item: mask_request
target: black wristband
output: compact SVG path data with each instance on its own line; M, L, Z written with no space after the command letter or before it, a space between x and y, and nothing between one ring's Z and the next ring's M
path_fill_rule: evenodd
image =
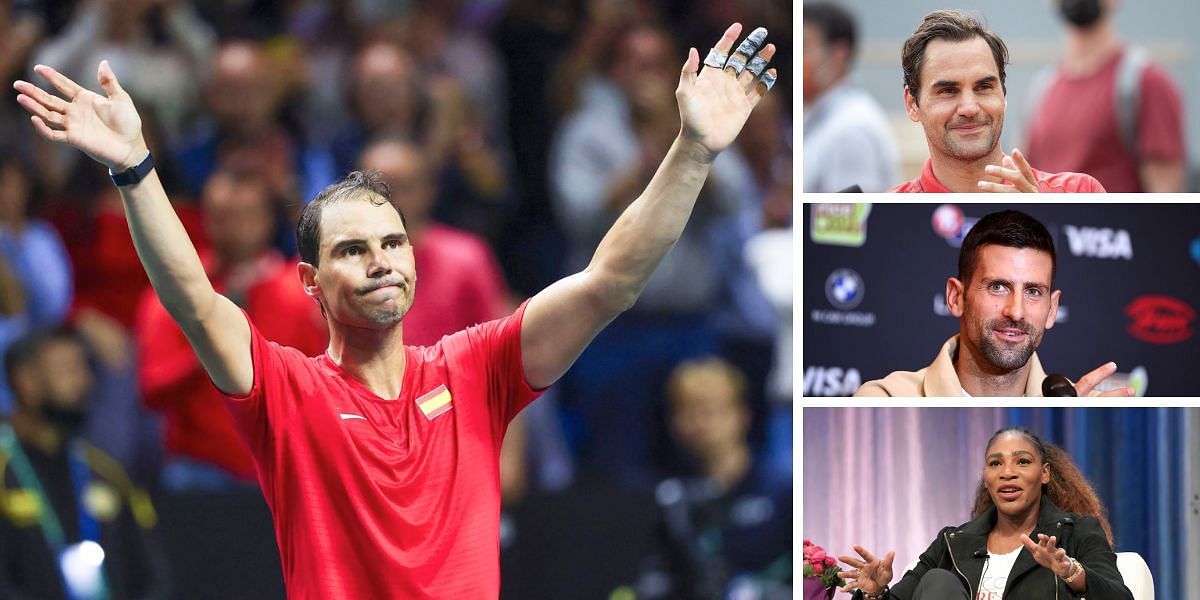
M114 184L119 187L138 183L144 179L154 167L152 155L149 151L144 160L134 167L120 173L114 174L110 169L109 174Z

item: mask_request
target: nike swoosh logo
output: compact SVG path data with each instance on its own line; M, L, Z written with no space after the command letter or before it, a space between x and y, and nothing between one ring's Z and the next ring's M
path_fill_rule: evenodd
M356 419L367 420L364 416L354 414L340 413L341 420L351 420Z

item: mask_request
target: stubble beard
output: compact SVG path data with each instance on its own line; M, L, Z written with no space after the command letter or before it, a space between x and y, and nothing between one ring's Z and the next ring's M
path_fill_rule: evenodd
M996 368L1005 371L1012 371L1024 367L1027 363L1039 344L1043 333L1028 325L1022 326L1006 320L994 320L984 324L977 350L987 363ZM1006 327L1020 327L1026 334L1025 344L1015 347L998 342L994 337L997 324Z
M943 128L942 143L944 152L954 159L965 162L973 162L986 157L994 151L998 143L1003 122L987 115L985 124L989 129L989 135L985 140L961 142L955 140L949 123Z

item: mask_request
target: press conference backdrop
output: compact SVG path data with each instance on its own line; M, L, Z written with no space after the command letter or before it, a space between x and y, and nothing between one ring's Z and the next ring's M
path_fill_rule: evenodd
M852 394L860 384L898 370L913 371L928 367L945 341L959 331L959 320L949 315L944 303L946 279L957 274L958 247L967 230L983 215L1007 208L1022 210L1044 223L1055 240L1057 273L1053 288L1062 290L1058 321L1045 335L1037 352L1045 369L1076 379L1111 359L1119 365L1110 387L1132 385L1141 396L1187 396L1196 394L1196 369L1200 362L1200 337L1196 334L1200 292L1200 205L1192 204L889 204L804 204L802 361L805 395L835 396Z

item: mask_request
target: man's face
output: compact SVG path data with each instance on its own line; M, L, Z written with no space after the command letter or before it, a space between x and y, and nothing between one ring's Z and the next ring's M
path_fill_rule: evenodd
M202 201L202 212L207 236L226 267L236 263L253 259L269 248L275 228L275 217L271 198L265 184L236 181L227 176L217 175L206 181Z
M391 326L399 322L411 307L415 293L416 277L412 247L399 215L389 203L376 204L363 198L350 198L325 206L321 214L320 266L311 270L302 265L302 277L306 292L322 300L330 319L349 326L372 329Z
M735 445L742 442L749 424L747 412L739 405L734 388L723 380L710 381L712 385L689 385L673 405L671 420L674 433L685 448L698 457L707 457L727 451Z
M1051 291L1052 260L1049 253L1031 248L1017 248L988 244L977 249L978 262L969 282L951 278L947 285L948 305L952 314L960 319L960 344L968 344L974 353L998 372L1009 372L1023 367L1039 345L1045 330L1053 327L1061 291Z
M999 70L989 46L983 38L976 37L966 41L954 42L936 38L927 45L919 79L921 87L918 98L906 87L905 92L906 109L911 120L922 125L932 153L966 162L976 161L989 155L997 146L1002 131L1006 102L999 77Z

